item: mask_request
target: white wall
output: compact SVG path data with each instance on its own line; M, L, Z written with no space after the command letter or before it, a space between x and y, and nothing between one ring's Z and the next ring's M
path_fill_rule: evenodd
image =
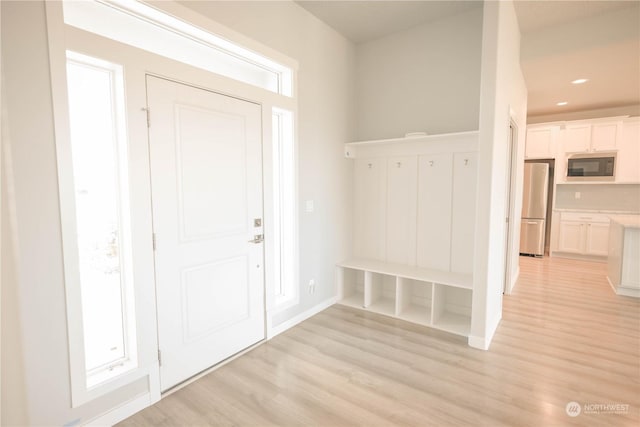
M3 401L2 424L62 425L79 420L86 421L147 391L148 385L144 378L86 405L71 410L65 302L56 160L44 1L30 2L2 2L2 52L6 90L3 105L6 110L3 126L7 126L5 154L7 179L3 189L5 200L3 207L3 242L9 250L2 253L3 275L3 303L2 344L2 363L5 369L16 369L10 377L2 377Z
M345 259L351 252L350 232L351 192L351 162L343 158L343 144L353 139L354 108L352 103L355 65L353 44L293 2L270 1L246 2L207 2L187 1L180 3L212 19L287 55L299 62L298 81L299 111L298 131L299 159L300 301L298 305L274 315L271 322L275 326L335 296L335 264ZM305 200L314 200L315 213L304 213ZM310 278L316 281L316 292L311 296L307 290Z
M517 19L512 1L484 2L482 53L482 67L479 129L480 133L475 253L473 305L471 335L468 343L475 347L487 349L500 320L502 309L502 296L506 258L505 235L505 214L507 178L507 145L509 138L509 123L512 118L520 130L518 137L517 168L515 175L516 194L514 203L517 208L513 218L517 220L513 227L518 230L521 211L523 167L527 93L519 62L520 36ZM516 231L512 237L512 243L516 249L520 234ZM517 265L517 249L509 260Z
M18 309L19 305L16 270L15 223L15 212L9 212L8 198L12 197L13 187L11 180L11 162L9 156L9 139L6 98L6 92L3 88L2 97L2 139L0 167L1 171L0 184L1 199L0 214L1 255L0 276L1 287L0 300L1 304L0 335L0 345L2 349L0 353L0 367L2 374L0 385L0 404L3 410L0 414L0 425L27 425L27 420L24 381L24 368L21 338L22 329Z
M357 45L356 113L357 123L356 138L362 140L402 137L406 132L425 131L431 134L454 132L478 129L482 27L482 6L480 1L477 6L460 13L362 44Z
M147 391L147 378L142 379L80 407L71 410L62 254L55 146L45 11L44 2L8 2L2 1L2 57L7 92L2 104L8 114L2 125L9 124L7 158L9 179L3 180L3 197L2 234L3 248L15 248L14 252L2 252L2 370L11 369L11 375L2 378L2 424L64 425L85 422ZM200 8L210 8L207 15L299 61L298 87L299 109L300 287L300 304L275 315L272 323L276 325L318 304L334 298L334 265L350 252L350 188L345 184L350 177L351 163L342 157L342 145L353 138L353 100L354 46L293 2L221 3L208 2L194 5ZM304 200L315 200L315 213L303 213ZM315 294L307 294L307 282L313 278L316 282Z

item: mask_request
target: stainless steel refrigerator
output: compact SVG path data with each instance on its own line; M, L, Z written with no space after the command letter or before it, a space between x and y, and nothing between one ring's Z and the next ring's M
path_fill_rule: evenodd
M549 174L549 165L545 163L525 163L524 170L524 178L523 201L520 242L520 253L530 255L543 256L545 248L545 225L547 209L548 186Z

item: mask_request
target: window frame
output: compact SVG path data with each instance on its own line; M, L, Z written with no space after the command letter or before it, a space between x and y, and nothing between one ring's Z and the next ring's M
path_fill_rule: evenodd
M272 107L272 122L278 121L278 133L276 138L275 129L272 129L272 139L273 195L274 204L273 208L274 226L273 234L274 270L273 276L274 284L274 310L283 310L299 303L298 264L298 219L297 210L298 204L297 189L297 150L295 134L295 126L296 120L294 112L283 108ZM288 181L282 177L294 178ZM290 148L288 152L283 151L286 147Z
M128 173L128 135L126 127L126 110L124 100L124 66L101 59L66 50L66 65L73 64L109 74L112 109L111 113L113 137L112 146L115 157L115 171L117 194L116 207L118 220L120 280L123 356L91 369L85 369L87 387L92 388L136 368L138 363L137 358L134 288L132 266L133 262L132 258L130 197ZM72 235L78 236L77 225L74 230L68 229L64 231L70 239ZM80 279L74 286L79 286L82 295L83 285ZM66 201L76 203L75 193ZM72 151L73 141L69 140ZM73 168L73 158L69 167ZM86 355L82 355L86 365ZM70 119L70 131L73 124Z

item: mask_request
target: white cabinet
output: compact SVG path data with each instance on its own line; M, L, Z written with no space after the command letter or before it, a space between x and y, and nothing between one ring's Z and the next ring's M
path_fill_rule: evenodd
M590 255L607 256L608 250L609 227L609 223L597 222L589 222L586 224L585 247L585 253Z
M575 253L582 253L584 245L583 241L584 235L584 223L575 221L571 221L561 220L560 224L558 249L562 252Z
M567 122L565 128L563 135L563 141L564 151L568 153L579 152L590 152L613 151L618 150L618 140L620 136L621 122L619 121L605 122L582 121L578 122Z
M354 217L353 221L354 255L361 258L384 260L386 255L385 240L385 234L381 231L385 230L386 218L386 191L382 191L386 187L387 163L385 159L374 159L356 159L354 167Z
M419 157L418 200L417 235L417 266L447 271L450 269L451 251L452 192L453 182L453 154L433 154Z
M387 161L386 206L386 261L409 265L416 265L416 233L417 187L418 181L417 156L389 157Z
M590 150L591 126L588 124L567 124L565 130L563 139L565 152L585 152Z
M615 122L613 123L597 123L592 125L591 132L591 151L595 152L602 151L612 151L617 149L618 145L617 143L620 131L620 123Z
M368 260L353 260L339 264L337 268L338 303L345 305L399 318L465 336L469 336L471 321L472 293L472 275L454 273Z
M608 258L608 268L607 275L609 282L615 290L618 295L622 295L636 297L640 298L640 264L637 259L640 259L640 216L634 215L617 216L611 221Z
M562 212L560 218L558 248L558 252L570 253L583 255L600 256L607 256L608 250L609 226L609 219L606 215L575 212Z
M476 208L477 162L477 153L455 153L453 165L453 190L451 236L451 264L450 271L461 273L472 273L473 269Z
M550 126L529 126L527 129L525 149L525 158L530 159L539 158L556 158L557 143L560 126Z
M354 159L354 181L353 256L337 266L338 299L341 304L399 318L467 336L470 332L472 295L477 174L477 131L463 133L349 143L345 148L345 157Z
M616 161L616 168L615 177L616 182L627 183L640 183L640 118L629 119L624 121L622 126L621 135L619 139L619 149Z

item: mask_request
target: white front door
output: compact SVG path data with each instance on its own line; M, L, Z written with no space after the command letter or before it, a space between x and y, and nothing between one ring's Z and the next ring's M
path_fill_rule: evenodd
M265 338L264 326L263 245L260 240L251 243L255 235L262 235L262 192L261 107L256 104L157 77L147 76L147 94L150 113L149 140L150 145L153 222L156 245L155 257L159 344L161 355L161 387L164 391Z

